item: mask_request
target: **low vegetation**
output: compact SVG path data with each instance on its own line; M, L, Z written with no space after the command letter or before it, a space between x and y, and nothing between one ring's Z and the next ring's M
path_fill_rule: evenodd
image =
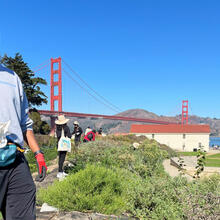
M162 165L162 161L166 158L175 153L172 150L160 145L157 142L141 137L130 136L113 136L101 138L94 142L82 144L78 150L68 156L72 166L66 167L66 171L70 174L64 181L60 182L56 181L53 185L46 189L40 190L37 201L41 203L45 202L58 208L67 211L76 210L86 212L97 212L120 215L124 214L142 219L217 219L220 201L220 176L216 175L206 179L189 182L183 177L173 178L169 177L165 172ZM137 149L132 146L134 142L141 143Z

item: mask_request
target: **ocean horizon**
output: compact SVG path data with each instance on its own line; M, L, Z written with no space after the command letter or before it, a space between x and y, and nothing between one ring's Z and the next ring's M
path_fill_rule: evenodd
M209 141L210 139L209 144L209 146L212 147L217 145L220 146L220 137L210 137Z

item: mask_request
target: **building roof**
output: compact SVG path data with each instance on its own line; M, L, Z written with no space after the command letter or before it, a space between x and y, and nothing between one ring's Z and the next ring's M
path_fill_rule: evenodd
M133 133L210 133L210 129L209 125L192 125L188 124L188 125L177 124L159 125L148 125L132 124L131 127L130 132Z

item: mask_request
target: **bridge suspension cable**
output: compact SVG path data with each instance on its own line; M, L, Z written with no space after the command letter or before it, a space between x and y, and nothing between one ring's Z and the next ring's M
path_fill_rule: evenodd
M47 64L49 65L49 60L46 60L46 61L37 66L31 69L34 70L36 69L36 70ZM36 72L35 70L34 72Z
M76 80L74 79L72 75L67 72L63 67L62 70L67 76L69 76L72 81L73 81L83 90L89 95L93 98L98 102L104 105L108 108L112 110L117 113L119 113L119 111L115 109L101 100L99 99L91 93L85 88Z
M72 69L70 65L68 65L62 58L62 62L70 69L73 74L79 78L79 80L83 83L93 92L102 100L107 104L118 111L115 112L121 112L122 110L115 105L113 104L101 95L96 91L89 85L88 84L88 83L83 80L77 72Z
M43 69L45 69L48 65L49 67L49 63L45 65L40 68L35 70L35 71L32 72L35 73L36 73L42 70Z

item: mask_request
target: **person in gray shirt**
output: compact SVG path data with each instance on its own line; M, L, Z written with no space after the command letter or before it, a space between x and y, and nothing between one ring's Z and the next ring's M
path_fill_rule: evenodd
M0 163L0 210L5 220L36 220L35 200L36 188L32 178L28 164L22 151L23 142L25 140L34 154L36 159L38 170L38 174L37 181L43 181L46 175L47 166L46 165L43 154L40 149L34 135L32 128L33 121L29 118L28 111L29 111L27 99L21 82L17 74L0 64L0 124L8 123L7 142L5 148L1 148L0 155L0 161L5 158L1 155L8 146L16 146L15 151L15 158L13 162L4 166L4 163Z

